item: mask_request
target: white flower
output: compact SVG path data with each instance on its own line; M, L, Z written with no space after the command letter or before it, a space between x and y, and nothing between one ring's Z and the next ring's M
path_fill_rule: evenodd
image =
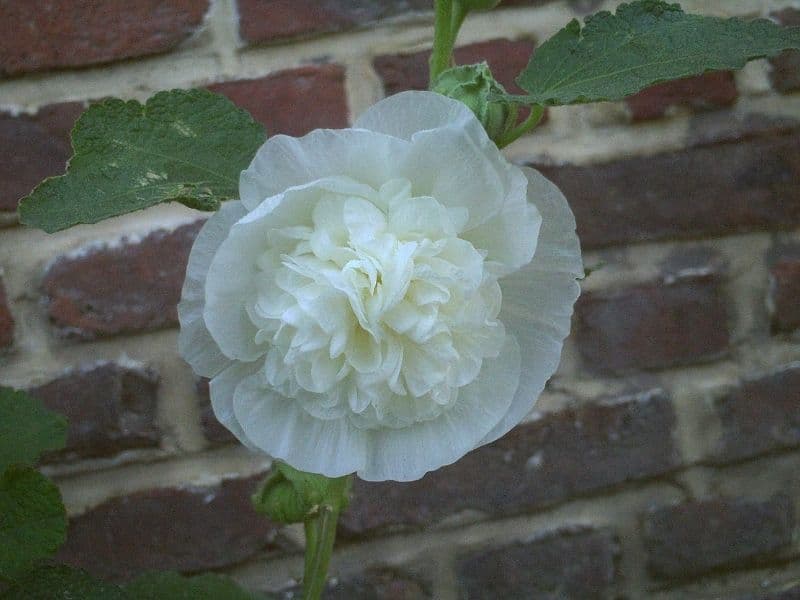
M558 363L583 271L574 218L559 190L534 170L515 167L500 154L470 110L458 102L430 92L407 92L388 98L369 109L350 130L317 130L299 139L276 135L264 144L240 180L241 202L229 202L204 225L192 249L180 306L180 351L198 374L211 377L211 401L218 419L245 443L302 470L334 477L355 472L366 480L414 480L503 435L529 412Z

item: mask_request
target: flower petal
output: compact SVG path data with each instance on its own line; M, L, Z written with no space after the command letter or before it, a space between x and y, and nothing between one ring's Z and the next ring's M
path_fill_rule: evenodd
M209 386L211 405L217 420L228 429L247 447L253 449L253 444L247 436L235 415L233 406L235 390L241 381L255 374L261 366L259 363L244 363L235 361L211 380Z
M194 242L187 265L181 300L178 305L178 314L181 327L178 338L178 346L180 354L192 367L195 373L211 378L228 365L230 361L220 351L207 329L203 317L203 310L205 302L204 291L208 269L215 253L226 237L232 225L247 212L239 201L231 201L226 203L206 221Z
M387 480L408 481L419 479L426 473L452 463L474 448L499 419L507 412L514 396L520 376L520 349L513 336L507 334L505 343L498 358L484 360L483 368L476 380L460 389L457 400L450 409L435 419L421 422L399 429L383 428L369 431L369 441L366 466L358 471L358 476L364 480L375 481Z
M499 212L478 226L463 232L460 237L472 243L475 247L486 251L487 266L498 277L517 270L530 262L534 255L542 222L542 217L535 205L528 202L527 179L521 171L511 177L511 186Z
M366 458L366 434L352 425L347 418L325 420L313 417L304 410L296 400L286 398L266 386L260 373L245 378L236 388L233 403L234 413L246 436L254 446L275 458L285 461L297 469L330 477L338 477L352 473L362 468Z
M509 411L480 443L488 443L504 435L530 412L548 380L557 370L564 339L568 336L574 304L580 293L580 287L576 279L584 275L579 243L575 230L575 220L565 198L558 188L536 171L527 168L523 170L529 180L528 197L537 207L542 216L542 226L535 255L531 263L522 269L500 280L503 297L500 319L508 330L515 333L525 359L519 386Z
M465 130L477 141L488 140L488 136L472 111L462 103L437 93L425 91L406 91L386 98L368 108L355 122L354 127L384 134L409 141L417 132L447 127Z
M446 208L464 207L469 211L465 229L472 229L499 212L512 186L512 173L506 160L488 138L472 135L468 129L447 127L441 129L421 131L413 136L410 150L405 161L399 163L401 175L412 182L412 195L417 196L431 196Z
M341 130L319 129L299 138L278 135L271 138L260 148L250 165L240 176L240 193L242 201L249 210L253 210L266 199L281 193L289 188L306 184L322 178L333 176L346 176L377 189L386 182L396 177L393 172L407 152L408 145L397 138L361 129L347 129Z

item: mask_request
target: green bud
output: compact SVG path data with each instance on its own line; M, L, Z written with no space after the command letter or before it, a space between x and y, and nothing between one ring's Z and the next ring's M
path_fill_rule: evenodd
M273 521L287 524L303 522L317 514L324 504L339 513L349 504L350 477L343 477L332 479L316 474L301 472L284 463L276 462L268 476L251 499L256 511L267 516Z
M496 142L515 125L517 117L517 108L515 104L496 97L506 96L506 91L502 85L494 79L487 64L484 63L460 66L445 70L437 79L432 89L441 94L460 101L470 108L482 124L490 138Z

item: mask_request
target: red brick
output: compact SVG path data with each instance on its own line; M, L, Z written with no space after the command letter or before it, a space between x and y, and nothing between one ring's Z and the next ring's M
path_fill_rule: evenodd
M800 51L792 50L783 53L777 57L770 60L772 69L770 76L773 87L780 92L789 93L800 90ZM786 8L771 15L780 23L786 26L800 26L800 10L792 8Z
M535 46L533 42L525 40L496 39L460 47L454 52L457 64L469 64L487 60L495 78L511 92L522 93L521 89L514 83L514 79L526 66ZM428 66L429 50L408 54L386 55L375 57L374 66L383 82L386 95L392 95L405 90L427 90L429 71Z
M16 211L18 200L25 196L45 178L64 173L67 159L71 156L70 133L75 121L84 108L82 103L70 102L45 106L35 115L22 115L16 116L6 113L0 113L0 153L4 158L0 164L0 211Z
M87 570L93 575L114 580L124 580L149 570L191 572L220 568L238 563L264 552L286 547L285 543L276 539L277 527L253 511L250 498L262 476L228 480L216 486L154 489L111 499L81 515L70 520L67 542L57 555L57 561Z
M790 134L766 136L729 143L699 147L647 157L638 157L592 166L539 167L541 171L562 189L576 215L579 235L584 249L665 239L685 239L771 229L790 229L800 225L800 130L794 129Z
M656 119L664 116L671 107L683 106L695 110L705 110L729 106L737 100L738 92L733 74L729 71L721 71L673 81L650 87L625 100L634 122Z
M12 346L14 334L14 320L9 307L4 286L2 280L0 280L0 350Z
M179 299L189 252L203 221L197 221L180 227L173 231L157 230L139 241L124 240L118 245L92 247L75 255L60 257L47 270L41 284L47 303L47 312L59 336L87 340L123 333L134 333L177 325L177 303Z
M263 78L225 82L209 86L210 90L226 96L236 104L250 112L256 120L264 124L269 135L282 134L299 136L317 128L340 128L348 126L348 109L344 84L344 70L340 65L308 66L280 72Z
M584 293L576 305L577 324L576 341L585 367L594 373L615 374L642 369L657 369L694 364L715 359L725 355L729 346L728 315L719 278L713 274L676 279L671 283L654 282L618 289Z
M108 457L125 450L159 446L160 436L156 421L158 376L150 370L131 369L112 363L104 363L87 368L71 371L45 384L29 390L32 395L42 400L47 407L66 416L68 420L68 437L66 447L62 450L48 455L47 462L67 459Z
M432 6L429 0L372 0L357 2L350 0L237 0L238 10L240 17L239 31L242 38L248 43L273 42L296 37L305 37L366 27L385 19L422 11L431 12Z
M611 402L601 402L542 416L536 421L518 426L500 440L472 452L457 462L409 483L382 482L372 483L355 480L353 501L342 517L340 533L343 538L372 533L382 529L423 526L464 510L474 510L494 516L519 514L625 482L650 478L672 471L680 462L672 435L675 419L671 402L663 395L652 393Z
M792 503L787 496L778 496L768 501L723 498L688 502L678 505L655 509L645 515L643 525L643 538L648 557L648 569L655 577L675 579L695 577L721 568L750 567L791 545L794 522Z
M723 462L743 460L761 454L800 446L800 366L794 364L783 369L761 377L746 380L729 393L715 401L715 407L722 426L722 437L715 458Z
M208 0L174 0L167 2L156 0L90 0L77 3L71 0L49 0L33 3L26 0L6 0L0 4L0 74L12 75L55 68L86 66L168 51L176 47L198 29L208 8Z
M200 411L201 427L205 438L212 444L226 444L235 443L237 440L235 436L217 420L210 403L209 388L209 380L206 378L201 378L197 380L196 389L199 401Z
M328 586L322 594L322 600L427 600L434 597L426 590L429 586L405 574L386 569L374 569L355 577L350 577L344 580L337 579L329 581ZM275 595L275 600L299 600L302 596L302 586L294 586Z
M768 303L772 318L772 325L773 331L782 332L792 331L800 327L800 304L796 301L800 295L800 256L787 257L778 259L770 268L770 285Z
M519 542L504 547L478 551L457 560L459 598L466 600L527 600L533 598L550 598L562 600L590 600L610 597L610 587L616 579L616 561L619 551L615 536L609 530L565 529L528 542Z

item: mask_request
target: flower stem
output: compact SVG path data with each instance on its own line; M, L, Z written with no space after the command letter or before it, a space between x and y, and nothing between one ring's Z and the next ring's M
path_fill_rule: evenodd
M430 70L429 87L432 89L434 83L440 74L452 66L452 53L458 31L466 15L458 0L434 0L435 8L434 40L429 65Z
M544 113L544 106L532 105L530 114L526 120L503 135L497 142L497 147L502 148L508 145L538 125L542 118Z
M304 524L306 536L305 565L303 587L304 587L303 600L319 600L325 587L328 568L333 549L339 512L330 505L321 505L317 514L307 519Z

